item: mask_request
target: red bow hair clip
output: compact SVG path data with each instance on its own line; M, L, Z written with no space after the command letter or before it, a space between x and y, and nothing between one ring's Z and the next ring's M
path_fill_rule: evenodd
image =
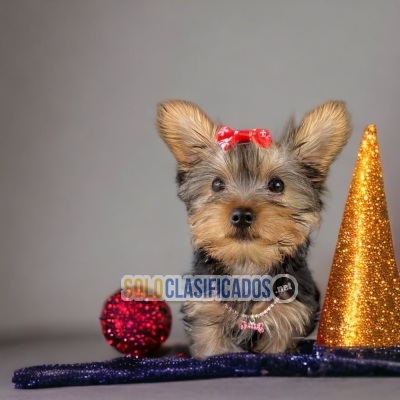
M252 141L261 147L266 148L270 147L272 141L272 137L269 131L264 129L240 130L234 130L227 126L223 126L218 130L217 135L217 142L221 147L224 151L228 151L234 146L241 143L247 143Z

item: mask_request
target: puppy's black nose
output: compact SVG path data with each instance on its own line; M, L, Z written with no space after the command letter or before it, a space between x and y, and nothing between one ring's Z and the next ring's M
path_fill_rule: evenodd
M253 210L249 208L236 208L238 209L234 209L230 216L230 221L232 225L240 229L244 229L247 228L254 222L255 218L255 214Z

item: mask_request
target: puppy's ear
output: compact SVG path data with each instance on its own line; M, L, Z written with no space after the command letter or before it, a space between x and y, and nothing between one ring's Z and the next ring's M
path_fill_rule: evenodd
M184 170L188 169L202 158L206 149L215 144L216 138L217 127L198 106L188 101L172 100L159 103L157 117L157 128L160 135L178 161L180 169Z
M348 141L351 131L350 118L344 102L336 101L330 101L316 108L307 114L298 128L290 130L284 136L281 142L284 145L297 156L304 165L306 173L313 180L317 187L322 186L327 174L330 165Z

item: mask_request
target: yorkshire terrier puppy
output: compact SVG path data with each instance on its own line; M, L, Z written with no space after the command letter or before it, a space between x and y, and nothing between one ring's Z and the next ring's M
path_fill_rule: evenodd
M246 351L269 353L283 352L296 346L298 338L306 336L314 327L316 314L319 310L319 294L307 265L310 232L319 225L325 179L330 165L348 141L351 131L349 116L343 102L330 101L309 112L298 127L290 126L279 141L269 142L268 132L263 130L235 131L215 125L197 105L186 101L172 100L158 104L157 127L160 135L178 162L177 180L179 187L178 196L186 204L194 251L193 275L266 275L289 274L298 281L298 294L295 300L288 303L276 303L271 309L269 301L206 301L187 301L183 307L185 329L189 337L191 354L200 359L219 354ZM240 329L243 315L247 316L266 327L263 333L253 329ZM235 135L244 136L243 140L233 141Z

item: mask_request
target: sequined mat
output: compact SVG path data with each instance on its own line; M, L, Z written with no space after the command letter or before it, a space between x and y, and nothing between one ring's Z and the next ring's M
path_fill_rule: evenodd
M314 346L314 341L305 341L296 351L279 354L269 354L237 353L211 357L202 361L180 355L158 358L136 358L128 356L117 358L109 361L78 364L65 364L34 366L17 370L12 380L16 387L21 389L114 384L173 381L183 380L234 377L278 376L285 377L295 376L301 377L390 376L400 377L400 347L376 348L349 348L331 349Z

